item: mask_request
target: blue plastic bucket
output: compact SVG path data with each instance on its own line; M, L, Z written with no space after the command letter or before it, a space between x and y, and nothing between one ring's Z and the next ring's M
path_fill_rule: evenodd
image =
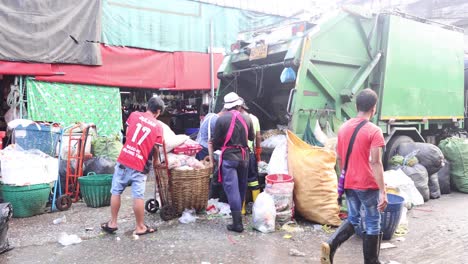
M388 204L386 208L382 214L381 212L381 230L383 233L383 240L390 240L392 237L400 221L403 206L404 202L404 198L400 196L392 194L387 194ZM360 225L361 229L356 233L360 236L362 235L361 232L365 230L365 221L364 210L365 209L361 208L361 221Z

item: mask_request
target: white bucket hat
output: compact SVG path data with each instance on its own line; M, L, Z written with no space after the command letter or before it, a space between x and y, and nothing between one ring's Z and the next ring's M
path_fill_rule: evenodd
M224 96L224 108L226 109L230 109L236 106L240 106L244 104L244 100L240 97L234 92L231 92Z

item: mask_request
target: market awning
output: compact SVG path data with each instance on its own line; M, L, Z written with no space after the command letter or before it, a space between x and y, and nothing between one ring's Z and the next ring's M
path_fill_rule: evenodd
M63 64L57 64L52 66L56 72L60 72L61 75L51 76L37 76L36 79L42 81L65 83L85 84L136 88L161 88L181 90L210 90L210 54L206 53L188 52L177 52L173 53L122 47L107 46L101 45L101 50L103 61L102 66L90 66ZM214 54L214 65L215 73L222 62L223 54ZM215 88L218 84L218 79L215 75Z
M123 47L117 47L101 45L101 50L103 63L102 66L85 66L79 65L57 64L57 72L63 72L63 75L43 77L41 76L35 78L38 80L52 82L101 85L108 86L127 87L150 88L173 88L175 85L174 62L173 54L164 52Z
M210 89L210 55L206 53L188 52L174 52L175 76L175 89L180 90L203 90ZM223 59L223 54L214 54L214 65L215 83L215 87L218 87L219 80L216 76L217 70L221 64Z
M31 63L16 62L6 61L0 61L0 74L5 75L30 75L37 76L44 75L48 76L57 74L56 72L51 64Z

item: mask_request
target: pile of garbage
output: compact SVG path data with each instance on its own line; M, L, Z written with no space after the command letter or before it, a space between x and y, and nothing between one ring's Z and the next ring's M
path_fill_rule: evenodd
M186 135L176 135L165 123L159 122L163 128L164 138L166 147L167 155L168 169L185 170L191 170L206 169L207 163L199 161L195 158L196 153L202 149L201 145L196 142Z
M427 143L402 143L397 149L397 155L393 156L389 164L391 169L396 171L400 170L413 181L415 186L422 197L424 202L426 202L430 199L438 199L443 194L450 193L450 188L446 188L450 185L450 177L447 176L449 172L449 163L444 158L442 151L435 145ZM440 186L443 185L443 193Z

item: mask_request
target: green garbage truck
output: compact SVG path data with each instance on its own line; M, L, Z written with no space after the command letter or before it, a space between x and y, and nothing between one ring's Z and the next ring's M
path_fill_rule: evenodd
M466 105L464 87L464 54L463 31L457 27L441 24L395 11L378 13L371 13L351 8L344 8L339 12L322 18L315 23L301 21L244 33L244 39L232 44L232 52L226 56L217 73L220 83L218 88L215 111L221 110L224 95L233 91L245 99L251 110L260 120L262 129L275 128L279 125L287 126L298 135L303 135L308 119L314 124L318 121L323 130L327 121L331 124L342 122L356 115L354 97L361 89L372 88L380 96L377 113L373 120L383 131L387 141L384 163L392 156L398 145L404 142L427 142L436 144L440 138L464 128Z

